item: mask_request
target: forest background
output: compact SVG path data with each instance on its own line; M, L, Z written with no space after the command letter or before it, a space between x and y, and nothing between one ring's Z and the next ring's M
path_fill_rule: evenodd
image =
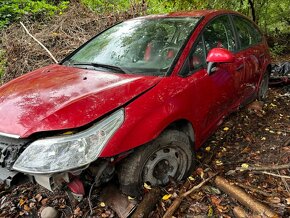
M41 66L51 63L51 61L40 47L38 51L32 48L36 42L30 41L29 37L21 27L18 21L23 21L27 25L31 32L37 35L44 45L53 50L58 59L60 60L71 51L100 31L116 22L132 17L150 14L167 13L173 11L186 11L198 9L229 9L241 12L250 18L258 24L268 40L273 59L276 60L281 56L288 57L290 52L289 40L290 32L290 9L288 0L237 0L233 1L217 0L105 0L74 0L70 1L56 0L0 0L0 75L1 83L7 82L17 76ZM62 37L60 29L65 33L66 37ZM55 25L67 24L60 28ZM70 38L67 36L79 38L78 40ZM70 23L76 23L73 27ZM93 28L95 24L99 28ZM31 45L31 50L27 45ZM79 21L80 17L84 20ZM55 23L56 20L61 23ZM87 25L90 21L91 25ZM50 37L44 35L50 35Z

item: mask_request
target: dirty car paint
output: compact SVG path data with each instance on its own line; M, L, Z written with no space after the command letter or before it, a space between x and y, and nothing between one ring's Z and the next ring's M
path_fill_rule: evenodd
M12 134L22 137L26 137L36 132L76 128L87 124L95 120L101 116L121 106L133 98L156 84L162 78L156 77L130 75L102 72L56 65L46 67L42 68L18 78L8 83L0 88L0 115L1 119L0 128L0 132Z

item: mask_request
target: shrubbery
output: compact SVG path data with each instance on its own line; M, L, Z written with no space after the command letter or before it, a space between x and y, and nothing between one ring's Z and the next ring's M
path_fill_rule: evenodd
M31 0L1 0L0 3L0 28L2 28L21 18L22 16L26 15L33 19L38 20L36 19L41 19L47 16L51 16L55 14L56 13L60 13L67 7L69 2L67 1L59 1L61 2L57 4L49 3L48 1L44 0L37 1Z

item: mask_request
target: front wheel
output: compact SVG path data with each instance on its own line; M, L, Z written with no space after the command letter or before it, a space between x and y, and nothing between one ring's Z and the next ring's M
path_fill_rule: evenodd
M165 185L170 181L170 177L177 181L184 179L192 168L193 162L193 151L188 137L185 133L175 130L167 130L156 139L149 143L139 148L122 162L118 173L121 191L125 194L132 196L137 196L141 194L141 187L145 182L153 186Z

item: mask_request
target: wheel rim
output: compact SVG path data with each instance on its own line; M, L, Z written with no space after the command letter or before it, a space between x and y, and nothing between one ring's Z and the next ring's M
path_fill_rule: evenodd
M181 149L177 147L165 147L152 153L146 162L143 169L143 181L150 184L154 186L159 185L164 185L168 183L171 177L178 180L182 179L186 171L188 164L188 160L185 152Z

